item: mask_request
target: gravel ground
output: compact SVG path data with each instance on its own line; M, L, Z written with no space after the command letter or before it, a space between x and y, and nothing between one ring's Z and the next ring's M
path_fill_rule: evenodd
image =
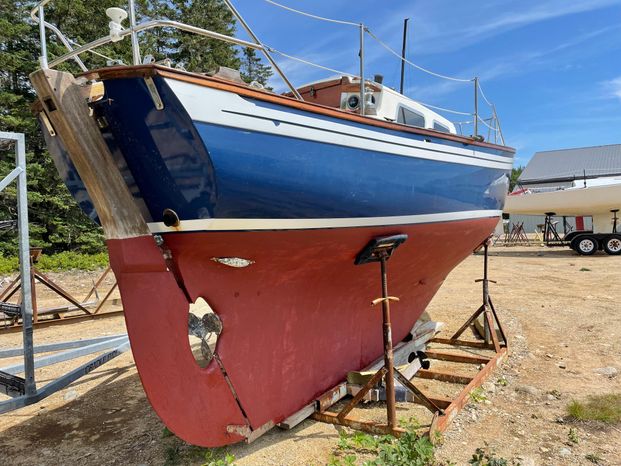
M509 357L484 386L484 399L469 402L448 429L437 452L438 459L466 465L477 447L488 446L511 464L534 465L593 465L586 457L599 459L599 464L621 465L621 429L617 426L569 422L564 415L568 402L594 394L621 392L621 331L621 258L602 255L580 257L566 249L492 247L491 278L499 282L491 288L492 297L509 336L511 349ZM130 353L125 353L67 388L32 406L0 416L0 464L58 465L63 464L163 464L167 461L191 464L204 463L204 451L185 445L168 434L147 402ZM336 449L339 436L336 427L307 420L290 432L274 429L250 445L237 445L228 449L239 465L325 465ZM473 255L452 272L428 309L432 318L447 323L441 335L449 337L481 303L480 285L472 282L481 275L482 257ZM124 333L124 322L120 316L101 320L35 330L36 344ZM78 296L86 292L97 273L54 274L53 278ZM36 372L40 385L75 366L79 360L41 369ZM425 410L409 404L398 404L399 418L414 416L426 422ZM360 410L360 417L381 419L383 405L375 403ZM425 388L454 393L458 388L417 379L416 384ZM20 334L0 334L0 349L19 344ZM52 298L40 296L39 303L48 305Z

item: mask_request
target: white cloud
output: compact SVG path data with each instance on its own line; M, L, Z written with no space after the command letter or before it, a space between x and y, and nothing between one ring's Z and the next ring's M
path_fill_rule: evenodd
M621 76L609 81L605 81L603 84L607 92L608 96L612 97L617 98L621 101Z
M396 12L392 9L390 18L384 18L382 27L378 28L378 33L394 44L398 44L400 40L401 23L404 17L411 17L415 51L417 55L430 54L451 51L455 51L508 31L540 22L569 15L615 6L621 6L621 0L525 0L518 2L507 0L490 0L474 2L456 2L452 0L437 0L432 4L421 1L408 3L408 7Z

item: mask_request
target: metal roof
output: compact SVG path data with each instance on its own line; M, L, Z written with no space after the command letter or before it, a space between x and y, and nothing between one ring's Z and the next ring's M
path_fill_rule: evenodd
M621 174L621 144L536 152L519 177L519 183L537 183L580 179L585 177L590 178L615 175Z

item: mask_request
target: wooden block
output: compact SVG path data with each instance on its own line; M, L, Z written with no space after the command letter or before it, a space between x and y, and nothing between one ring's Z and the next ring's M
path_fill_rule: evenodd
M288 430L292 429L298 425L304 420L309 417L315 412L316 408L316 404L313 402L287 418L277 425L280 429Z

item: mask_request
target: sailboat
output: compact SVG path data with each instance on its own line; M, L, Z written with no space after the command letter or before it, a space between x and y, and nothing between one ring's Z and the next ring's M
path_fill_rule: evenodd
M105 43L158 27L171 27L267 51L259 42L248 42L179 23L157 20L135 25L130 2L130 28L111 26L111 35L73 49L30 75L38 96L37 109L46 140L61 175L86 213L99 220L105 232L110 261L119 285L134 359L149 402L169 429L189 443L213 447L247 440L272 427L345 378L349 371L362 369L382 354L381 314L369 306L380 293L374 267L354 265L356 256L372 238L398 234L409 236L391 260L391 292L402 299L392 314L393 341L398 343L407 335L448 274L492 232L502 211L514 149L458 133L454 124L426 106L404 96L375 80L340 75L298 87L282 95L242 81L234 70L222 69L208 76L157 64L135 64L88 70L77 76L52 68ZM108 13L117 25L127 14L114 8ZM46 0L33 9L33 18L40 18Z

